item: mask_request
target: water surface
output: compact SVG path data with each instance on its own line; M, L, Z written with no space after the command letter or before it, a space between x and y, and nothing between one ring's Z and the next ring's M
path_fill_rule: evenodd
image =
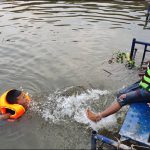
M135 38L140 41L149 42L150 36L150 30L143 29L145 22L145 15L147 11L148 1L125 1L121 0L103 1L58 1L42 0L26 1L20 0L16 1L8 0L4 0L0 2L0 58L0 77L1 93L10 88L22 88L30 93L33 99L31 108L25 116L15 123L2 123L0 132L1 138L0 140L1 148L51 148L56 149L69 148L80 149L78 148L86 149L90 148L90 136L91 128L111 131L112 134L117 132L120 125L117 122L118 117L122 116L122 112L103 120L98 124L91 123L86 117L84 111L90 105L94 111L101 111L114 101L114 93L124 86L135 82L138 78L136 69L132 70L127 70L122 64L108 64L108 61L114 51L122 50L126 52L130 50L132 39ZM104 69L108 70L113 75L109 75ZM141 53L138 57L141 59Z

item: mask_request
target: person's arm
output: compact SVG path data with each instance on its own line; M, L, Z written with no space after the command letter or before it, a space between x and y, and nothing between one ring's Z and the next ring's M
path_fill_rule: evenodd
M143 62L143 64L147 64L150 63L150 60L149 60L145 62Z
M10 113L6 113L8 114L4 114L0 115L0 121L3 120L9 119L11 115Z
M141 72L138 74L140 78L141 80L145 74L145 72Z

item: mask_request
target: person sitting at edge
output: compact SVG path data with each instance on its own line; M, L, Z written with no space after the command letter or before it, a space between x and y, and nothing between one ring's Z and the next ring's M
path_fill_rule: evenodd
M150 61L149 61L145 63L148 64L146 68L145 68L146 70L144 74L140 74L138 75L142 77L142 79L130 86L124 89L117 94L117 101L116 101L111 105L103 111L101 112L95 113L88 108L86 111L86 114L89 119L94 122L97 122L101 120L101 119L113 114L120 110L123 106L133 103L147 103L149 106L150 108L150 65Z
M0 110L1 114L0 116L0 120L5 120L9 119L10 120L14 120L19 118L25 113L28 108L30 100L30 97L25 93L21 91L14 89L7 91L3 94L1 95L0 100Z

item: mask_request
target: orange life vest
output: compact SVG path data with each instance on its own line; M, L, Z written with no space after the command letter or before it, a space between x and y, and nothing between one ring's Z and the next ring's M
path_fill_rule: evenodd
M16 113L12 115L11 114L10 119L17 119L22 116L25 112L26 111L24 107L22 105L18 104L9 104L6 99L6 96L9 91L6 91L0 98L0 110L2 114L6 114L6 112L7 114L6 109L9 109L15 112ZM26 95L25 93L26 99L27 97L28 102L30 102L30 98L27 93Z

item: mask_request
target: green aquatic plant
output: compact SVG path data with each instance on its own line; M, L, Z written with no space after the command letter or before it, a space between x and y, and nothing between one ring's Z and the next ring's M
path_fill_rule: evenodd
M119 51L114 53L113 52L112 58L107 62L110 64L115 62L118 63L122 63L123 64L124 63L127 68L130 69L134 68L135 66L135 60L131 60L130 58L130 54L128 53L123 52Z

